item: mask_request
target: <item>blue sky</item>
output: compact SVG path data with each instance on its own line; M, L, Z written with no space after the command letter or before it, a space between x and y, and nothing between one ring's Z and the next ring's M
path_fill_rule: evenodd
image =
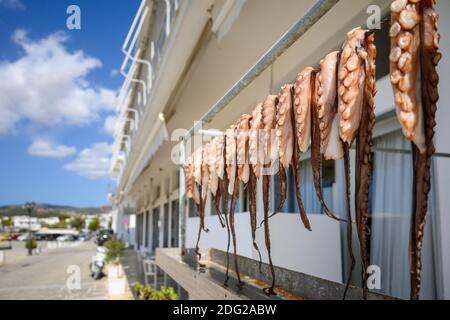
M21 203L32 201L75 206L96 206L106 204L108 189L114 182L107 176L108 160L112 138L111 133L117 93L124 79L116 73L123 59L120 49L139 5L140 0L70 0L0 0L0 180L0 205ZM81 30L70 30L66 29L67 7L74 4L81 8Z

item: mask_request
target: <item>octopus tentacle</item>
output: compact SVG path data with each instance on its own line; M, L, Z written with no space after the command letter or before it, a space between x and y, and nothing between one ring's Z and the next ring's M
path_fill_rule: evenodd
M228 182L228 193L232 196L230 208L229 213L229 226L233 242L234 250L235 270L237 275L238 281L238 287L241 288L243 284L241 280L238 266L237 251L236 237L234 221L234 213L239 187L239 177L237 171L237 145L236 136L237 126L233 125L228 129L226 131L226 159L227 167L226 167Z
M208 156L209 164L208 162L209 176L209 181L208 185L212 195L213 201L218 218L220 223L223 229L225 225L220 207L221 195L221 186L220 182L223 176L219 177L217 167L220 164L216 163L222 159L223 159L223 145L220 144L219 141L221 137L219 136L211 140L209 149L208 150Z
M356 154L356 180L355 187L356 193L355 210L358 235L360 245L361 267L362 267L363 291L365 300L367 296L367 270L369 263L368 259L367 244L368 221L369 213L369 193L370 181L372 173L372 161L371 148L373 144L372 137L372 132L375 125L375 110L374 99L376 92L376 68L375 64L376 54L376 48L374 44L374 35L372 34L366 38L366 47L367 57L365 63L366 82L365 84L363 109L360 128L357 135Z
M252 170L256 177L259 178L261 171L261 167L263 164L264 158L263 137L260 133L264 127L262 120L262 108L263 104L261 103L252 111L252 117L250 121L249 144L248 143L249 160Z
M257 217L256 198L256 184L257 180L256 176L253 171L250 172L249 185L249 205L250 217L251 231L253 246L257 252L259 257L259 269L261 273L262 263L262 258L261 253L258 246L256 242Z
M201 173L202 177L201 184L201 208L202 208L200 217L200 221L202 229L206 232L210 232L209 231L205 226L205 211L206 205L207 195L209 191L208 187L209 177L209 156L208 158L209 143L202 146L202 156Z
M312 229L308 218L305 210L300 190L299 185L300 187L300 177L299 173L300 165L300 161L299 157L300 157L298 150L298 146L297 141L294 141L294 145L293 164L292 162L293 168L293 174L297 201L300 213L300 217L304 226L307 230L312 231Z
M208 162L208 171L209 177L208 184L208 188L213 196L215 196L217 192L219 184L219 178L217 174L216 167L217 142L217 137L210 141L207 152Z
M320 137L323 150L325 160L340 160L344 155L342 142L339 136L339 118L337 114L338 108L337 83L338 66L340 57L340 52L336 51L328 54L325 58L320 61L320 70L316 76L316 103L319 121Z
M421 269L422 265L421 254L426 216L428 208L428 196L431 186L431 159L435 151L433 140L434 136L434 129L436 125L435 117L439 98L438 88L439 78L436 68L441 58L441 53L437 51L439 50L438 16L435 10L435 0L423 0L421 4L420 12L422 19L420 24L421 32L420 61L421 69L421 99L423 108L425 144L426 148L425 152L420 152L420 148L413 147L415 158L415 188L410 243L411 283L411 299L415 300L419 298L421 283Z
M262 109L262 118L264 134L263 148L264 152L264 168L270 170L273 160L277 158L275 145L272 140L272 130L275 129L276 117L276 106L278 102L278 97L273 95L269 95L263 104ZM263 180L263 195L264 217L265 245L267 250L272 279L272 283L271 287L264 289L265 293L270 295L275 294L274 290L275 284L275 273L272 261L271 252L270 232L269 227L269 205L270 183L270 176L264 171Z
M259 256L259 268L261 272L262 260L260 251L256 241L257 218L256 199L256 194L257 180L261 172L261 166L263 163L263 150L261 142L262 135L260 135L260 131L263 129L264 125L262 121L262 102L252 111L252 117L250 121L250 125L248 147L248 157L251 168L249 185L248 187L251 229L253 245Z
M228 191L229 183L227 174L225 174L226 164L226 152L222 152L222 160L224 164L223 178L222 183L222 190L225 206L223 211L225 223L227 230L227 239L226 272L224 286L228 286L230 260L229 258L231 238L230 235L230 228L228 220L228 205L229 195ZM223 139L223 150L226 151L227 144L226 139Z
M219 181L218 189L216 195L213 196L213 200L216 212L217 212L218 218L222 228L225 228L225 224L224 217L222 210L220 207L222 196L222 192L221 181Z
M309 148L311 137L311 115L312 89L314 70L312 67L307 67L301 72L297 76L294 89L294 110L295 130L299 152L306 153Z
M430 190L431 170L431 158L435 151L433 142L437 104L439 98L438 89L439 78L436 68L441 58L439 50L438 16L435 10L436 0L406 0L402 1L396 0L391 5L391 53L390 57L391 75L391 82L393 87L397 114L405 136L408 140L412 141L414 177L413 184L413 196L411 230L409 249L411 281L411 299L418 300L421 286L421 254L426 216L428 207L428 195Z
M248 148L249 136L250 125L251 115L245 114L238 119L236 133L237 147L237 155L238 175L240 180L245 184L249 182L250 167L248 157L249 152Z
M344 145L344 161L346 180L346 198L347 206L346 210L347 224L347 243L351 264L344 294L344 300L348 289L355 264L355 260L352 247L352 223L350 207L350 168L349 149L358 134L360 128L363 111L364 93L366 81L366 74L365 63L368 54L365 49L366 43L366 36L368 31L361 28L355 28L348 33L343 48L339 63L338 86L338 111L340 119L339 126L339 133ZM357 184L361 180L360 173L357 169L356 176ZM356 195L355 200L357 204L362 200ZM359 216L355 216L358 226ZM368 130L362 130L367 133Z
M269 263L269 267L271 272L272 278L272 283L270 287L262 289L268 295L276 295L275 290L274 292L276 278L275 277L275 272L272 260L271 251L270 233L269 222L268 210L264 209L264 222L265 240L265 244L268 255ZM264 174L263 179L263 196L264 208L268 208L269 204L268 202L269 200L270 180L270 176Z
M421 1L409 0L397 0L392 2L391 7L391 26L390 31L391 45L390 62L391 82L393 87L397 116L402 127L403 133L406 138L416 144L422 154L426 151L423 112L420 102L420 93L416 85L420 78L420 54L419 49L421 44L420 25L420 9Z
M235 270L237 276L238 282L238 288L241 289L244 284L241 280L239 269L237 253L237 247L236 236L234 220L236 203L238 190L239 190L239 179L237 175L235 177L234 188L230 207L229 218L229 224L231 232L233 243L234 258Z
M313 98L311 100L311 160L313 175L314 184L316 192L318 198L322 208L327 216L333 219L339 221L343 220L337 217L333 213L328 207L324 200L322 188L321 183L321 154L320 150L321 138L321 133L320 129L321 125L326 122L324 120L320 121L319 114L320 110L317 104L317 95L319 95L315 92L321 90L321 87L317 87L319 75L312 73L311 78L311 94Z
M299 173L300 161L300 153L308 150L311 138L311 111L312 93L313 75L314 71L312 67L308 67L298 74L294 87L293 125L296 136L294 140L293 165L293 173L296 192L296 196L301 219L306 229L311 231L311 226L304 207L300 190L300 177Z
M277 106L276 123L277 149L280 167L279 171L280 185L280 199L279 206L277 211L281 211L287 196L286 187L287 182L286 173L292 163L294 134L292 119L293 97L293 86L289 84L282 86L279 96L279 102Z
M347 34L347 38L343 48L339 65L338 84L339 105L338 110L340 118L339 129L340 136L343 142L351 146L354 140L360 125L362 112L363 95L365 80L365 71L364 67L365 55L365 51L359 49L364 47L366 31L361 28L355 28Z
M226 159L226 171L228 178L229 185L228 186L228 192L231 196L233 194L235 178L237 174L237 166L236 162L237 154L236 156L237 151L236 140L236 125L232 125L229 129L227 129L225 133L226 139L226 145L225 149Z
M350 199L351 195L350 170L350 166L349 145L344 143L344 162L345 174L346 196L346 206L347 240L347 247L349 252L350 262L350 267L348 276L346 282L346 286L344 291L343 298L345 300L355 266L356 262L355 257L353 253L352 242L352 223Z

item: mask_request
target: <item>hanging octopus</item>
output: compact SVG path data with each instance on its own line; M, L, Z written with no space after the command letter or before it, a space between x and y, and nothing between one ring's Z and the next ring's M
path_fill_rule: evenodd
M237 150L237 173L240 180L245 184L249 183L250 173L250 167L248 157L248 145L249 137L250 123L251 115L245 114L238 119L237 124L236 132Z
M272 284L269 288L265 288L264 290L266 294L271 295L275 294L274 290L275 284L275 271L273 265L271 253L270 231L269 226L269 205L270 183L270 174L273 169L271 163L277 159L277 150L275 142L276 142L272 135L272 131L275 129L276 121L276 106L278 102L278 97L274 95L269 95L262 106L263 139L262 137L263 157L263 195L264 217L263 224L264 222L265 243L269 261L269 265L272 277Z
M209 143L199 148L196 153L197 171L197 181L198 179L198 168L200 168L200 183L197 182L200 193L201 198L198 212L200 220L197 240L196 247L196 253L198 257L199 265L200 267L204 267L204 265L200 264L201 258L201 254L199 248L199 244L202 230L206 232L210 232L205 226L205 211L206 205L207 195L209 191L208 185L209 181L209 160L208 155ZM200 165L197 164L200 163Z
M413 154L413 166L414 170L412 218L409 250L411 282L411 299L415 300L419 299L421 283L421 252L423 240L425 222L428 206L428 195L430 190L431 170L431 158L436 150L433 142L437 104L439 98L438 89L439 77L436 69L441 57L439 51L438 15L435 10L435 0L396 0L391 3L391 27L390 31L391 43L390 65L391 71L391 81L393 88L397 115L405 137L412 142Z
M318 74L311 73L313 83L310 85L312 98L310 99L311 109L311 160L315 190L322 208L327 216L338 221L342 221L333 214L326 204L323 195L321 183L321 143L326 140L329 154L331 148L336 148L334 157L339 157L341 151L343 154L342 145L338 133L338 122L336 115L337 111L336 86L338 53L332 53L320 62L321 70ZM334 137L330 137L330 130L335 129ZM333 138L334 145L329 144L331 138Z
M352 248L352 222L350 208L350 170L349 149L356 137L357 141L356 152L356 162L355 211L357 231L360 244L360 249L363 278L364 297L366 297L366 274L368 263L366 240L368 212L368 199L369 185L372 167L371 162L372 131L375 123L374 105L375 87L375 60L376 50L373 42L374 38L371 32L357 27L348 33L339 64L338 83L339 106L338 110L340 118L339 123L339 133L344 145L344 155L346 186L347 243L351 262L344 299L348 288L355 264L355 259Z
M198 257L199 263L201 259L201 254L199 250L199 243L201 235L201 231L206 230L204 226L204 203L203 198L206 193L202 184L206 179L206 184L208 183L207 176L204 169L208 170L203 163L204 147L205 146L201 146L194 152L193 157L193 175L195 183L194 192L194 201L196 205L199 218L199 226L197 242L195 251ZM198 204L196 200L198 194L199 195ZM199 267L202 267L201 263Z
M228 201L228 179L226 171L226 139L225 135L221 135L215 139L216 145L215 161L216 173L219 179L219 183L218 190L214 199L215 206L217 211L221 213L220 206L221 201L223 198L224 203L222 215L227 231L227 247L226 270L226 277L224 283L226 287L228 282L229 276L229 261L230 241L231 243L230 234L230 229L228 217L228 207L227 209Z
M251 167L250 169L249 186L248 184L249 204L250 218L251 230L253 245L259 256L259 267L261 272L262 259L260 251L256 241L257 218L256 195L257 180L260 176L261 172L261 166L263 163L263 150L261 142L262 135L260 133L264 126L262 120L262 102L253 110L250 122L250 126L248 142L248 159Z
M195 184L194 173L194 153L186 159L185 166L185 172L186 180L185 178L186 188L186 196L188 199L191 198L193 199L194 203L197 207L197 210L200 203L200 199L199 195L198 190Z
M238 263L237 254L237 248L235 226L234 220L235 208L238 194L239 186L239 176L237 170L237 145L236 136L237 126L233 125L228 129L226 131L226 148L225 146L226 154L226 165L227 175L229 183L228 188L228 192L232 197L230 206L229 217L229 225L233 242L234 256L235 271L238 279L238 288L241 289L244 283L241 281Z
M308 67L298 74L294 87L294 106L293 110L294 128L296 139L294 139L293 166L293 173L296 190L296 196L301 219L306 229L311 231L311 226L304 207L300 190L300 177L299 173L300 163L300 154L308 151L311 139L311 104L313 91L314 77L314 71L312 67Z
M221 226L225 228L225 224L223 220L222 213L220 207L220 185L218 173L216 169L217 161L217 156L219 144L218 142L219 138L218 136L210 141L208 151L208 164L209 178L208 187L211 193L215 207Z
M277 107L276 122L277 150L278 151L279 163L280 193L280 197L279 206L277 211L281 211L282 208L286 199L287 194L286 189L287 179L286 175L291 164L292 163L293 153L294 138L292 114L293 102L293 85L284 85L279 94L279 102Z

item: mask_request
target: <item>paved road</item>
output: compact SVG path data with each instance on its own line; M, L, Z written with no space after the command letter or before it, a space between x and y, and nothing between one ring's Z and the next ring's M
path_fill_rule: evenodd
M95 281L91 279L88 265L91 258L95 251L94 243L88 242L74 248L69 248L48 250L38 255L15 260L0 268L0 299L36 299L40 300L67 299L107 299L107 285L106 278ZM81 289L69 289L66 283L71 275L67 269L72 266L78 266L80 271Z

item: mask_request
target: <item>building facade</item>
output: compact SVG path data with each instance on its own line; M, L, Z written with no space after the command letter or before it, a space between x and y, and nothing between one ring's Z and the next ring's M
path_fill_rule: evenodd
M121 70L125 78L121 93L111 169L112 174L117 177L117 190L112 199L114 206L113 226L118 234L140 252L155 254L156 248L178 248L184 240L187 248L195 248L199 221L192 201L187 202L185 212L180 212L180 167L176 161L179 154L179 137L185 133L315 2L291 0L274 1L270 0L143 0L122 49L125 57ZM391 1L385 0L341 0L304 35L206 125L204 129L224 130L242 114L249 112L269 94L277 94L284 83L293 82L297 73L307 66L316 66L323 56L341 46L347 32L355 27L377 22L377 13L382 19L376 32L377 58L377 85L376 108L377 122L374 132L374 147L409 150L409 144L403 137L394 109L394 100L389 77L389 25L385 19ZM375 152L370 201L370 263L381 269L381 285L380 292L401 298L409 298L408 240L411 206L412 159L409 154ZM305 232L298 215L293 182L288 180L288 198L281 213L273 218L270 225L272 242L273 261L276 266L343 283L349 268L345 225L325 217L316 198L309 156L304 155L301 164L301 189L313 232ZM432 299L450 299L450 233L446 226L450 225L450 216L445 209L450 206L450 199L445 196L450 179L449 158L436 156L433 160L433 180L423 253L422 297ZM450 119L450 111L444 107L450 100L450 92L444 89L450 75L450 3L441 0L437 6L440 22L442 60L439 66L441 80L436 133L436 146L439 153L450 153L449 130L444 119ZM344 171L342 161L323 163L322 174L325 199L335 213L344 218ZM236 212L237 254L257 260L259 256L252 245L247 202L242 185ZM208 199L206 210L206 224L210 232L201 237L200 247L226 250L227 238ZM257 230L257 241L266 261L263 231ZM275 207L278 197L275 177L270 201ZM262 192L258 192L258 221L262 220ZM362 285L356 271L352 284ZM359 248L356 239L353 248ZM187 154L193 150L188 145Z

